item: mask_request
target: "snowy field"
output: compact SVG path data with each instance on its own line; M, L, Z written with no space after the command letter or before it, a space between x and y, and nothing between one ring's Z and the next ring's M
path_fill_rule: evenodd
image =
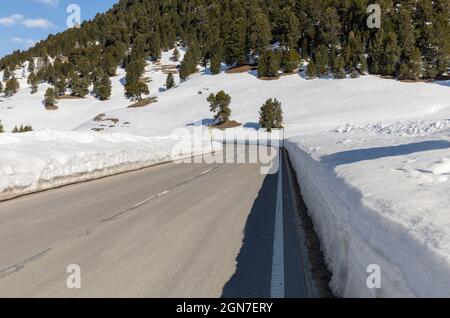
M163 68L176 65L169 58L172 52L165 52L160 64L150 63L144 76L151 78L150 86L151 96L157 98L157 102L142 108L126 108L132 103L123 97L123 69L113 80L113 96L109 101L101 102L90 96L82 100L62 100L57 111L46 111L42 105L44 85L40 87L39 94L31 95L25 83L21 82L21 92L9 99L0 98L0 118L8 132L16 125L31 124L37 132L20 136L8 134L0 134L0 191L14 187L32 190L59 177L150 161L166 160L173 142L168 136L180 128L192 132L194 122L210 123L211 115L206 99L209 94L223 90L232 96L232 118L243 125L232 132L239 136L256 133L259 109L267 98L276 98L282 102L286 127L287 147L295 166L304 197L309 208L322 244L327 263L333 273L332 288L338 296L381 297L405 296L450 297L450 82L407 83L371 76L341 80L325 79L305 80L301 74L285 76L273 81L260 81L254 72L213 76L203 70L182 84L175 75L178 86L168 91L164 89L165 76ZM370 289L366 287L367 267L373 263L381 268L381 289ZM209 151L207 142L204 151Z

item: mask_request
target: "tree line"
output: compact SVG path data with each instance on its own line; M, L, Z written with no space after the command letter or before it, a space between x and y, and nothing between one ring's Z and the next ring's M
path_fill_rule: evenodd
M94 83L93 93L101 99L107 99L110 94L110 82L106 79L115 75L118 66L124 67L127 71L125 91L127 96L134 99L140 99L142 94L148 94L148 87L141 80L146 60L159 60L162 51L174 48L177 41L189 48L180 66L180 78L185 79L195 72L198 64L209 67L214 75L220 72L222 62L229 65L258 64L258 76L276 76L280 72L290 73L296 70L301 59L309 61L307 72L309 78L320 77L331 73L339 79L350 74L355 77L367 73L412 80L438 78L446 74L450 59L450 0L379 0L382 12L380 29L369 29L366 23L369 0L173 0L121 0L104 14L99 14L91 21L83 22L81 26L49 37L27 51L17 51L0 59L0 67L6 74L29 61L31 93L36 92L36 85L43 82L52 84L57 95L64 94L70 87L72 94L82 97L88 94L88 87Z

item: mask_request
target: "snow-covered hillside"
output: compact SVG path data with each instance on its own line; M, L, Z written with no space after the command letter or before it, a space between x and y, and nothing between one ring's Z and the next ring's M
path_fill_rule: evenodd
M42 104L44 86L40 87L39 94L31 95L23 81L21 90L15 97L0 100L0 118L8 132L17 124L31 124L35 130L50 128L61 130L75 130L66 141L49 139L45 144L40 133L16 137L6 134L0 135L0 148L9 147L7 152L0 152L0 173L11 176L20 173L13 171L15 159L34 149L43 148L41 155L55 153L62 143L73 143L72 150L82 150L86 145L82 142L74 142L75 138L101 139L120 138L131 142L119 143L107 143L108 150L118 145L121 151L107 155L110 160L135 148L156 147L154 136L168 136L177 128L193 129L191 124L197 121L209 122L212 117L206 99L209 94L224 90L232 97L232 118L244 126L233 130L236 135L245 136L246 130L258 129L258 110L267 98L276 98L282 102L286 127L287 147L294 163L302 190L321 240L328 265L333 274L332 289L340 296L441 296L450 297L450 168L450 82L416 83L404 83L372 76L342 80L324 79L306 80L299 74L282 77L278 80L266 81L259 80L254 72L213 76L204 70L182 83L173 89L165 91L164 84L168 67L172 70L176 63L170 61L171 52L165 52L160 63L149 63L145 77L151 77L150 89L157 102L141 108L126 108L132 103L123 97L123 69L113 80L113 95L110 101L100 102L90 96L82 100L61 100L57 111L46 111ZM373 263L381 267L382 289L369 289L366 284L366 268ZM40 162L41 172L50 162L33 155L28 161L29 165ZM146 136L152 140L128 136L123 134ZM58 135L53 129L41 134ZM34 148L30 146L34 139L39 140ZM10 140L16 140L13 146L8 146ZM23 167L26 161L17 160ZM87 147L98 146L95 142Z

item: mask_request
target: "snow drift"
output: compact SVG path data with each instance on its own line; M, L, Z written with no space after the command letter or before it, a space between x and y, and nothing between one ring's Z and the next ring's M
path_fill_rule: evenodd
M211 152L213 146L216 151L222 145L198 138L174 135L169 137L141 137L124 134L104 134L80 132L67 132L48 130L36 132L17 135L9 134L0 134L0 200L10 199L17 196L73 183L80 182L146 167L153 165Z
M286 144L295 169L305 202L308 206L316 228L328 266L333 275L331 287L335 294L344 297L450 297L450 181L450 138L447 134L435 135L433 128L430 137L414 136L416 124L405 125L400 129L397 124L394 129L400 136L356 132L350 133L327 132L306 136L301 136L289 139ZM369 265L378 265L381 270L381 289L370 289L367 285ZM442 128L442 124L431 124L426 126Z

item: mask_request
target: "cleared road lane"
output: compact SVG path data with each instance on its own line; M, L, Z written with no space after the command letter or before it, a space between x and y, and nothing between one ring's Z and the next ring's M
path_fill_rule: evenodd
M0 203L0 297L270 297L273 288L274 234L279 174L262 175L259 164L181 164L171 163L142 170L26 196L13 200ZM285 297L306 297L310 295L302 266L302 255L289 191L289 182L283 181L282 209L284 226L283 230L284 292ZM81 267L81 289L68 289L66 282L69 274L65 271L71 263ZM238 146L238 151L244 154L244 147Z

